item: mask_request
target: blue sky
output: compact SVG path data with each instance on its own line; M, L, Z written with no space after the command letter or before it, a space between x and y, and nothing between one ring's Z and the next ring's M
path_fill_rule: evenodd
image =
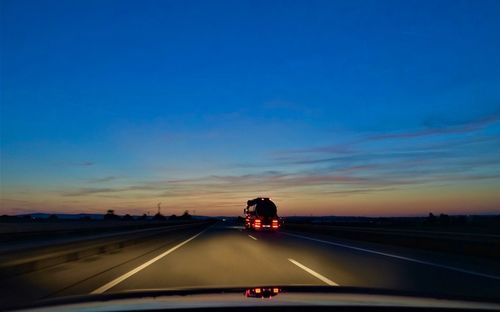
M405 215L426 214L429 210L456 213L500 212L498 189L500 185L500 11L500 1L5 1L1 1L1 209L6 213L44 211L85 212L114 208L120 212L142 213L162 201L171 212L194 209L203 214L238 213L247 199L259 195L273 196L287 214L336 214Z

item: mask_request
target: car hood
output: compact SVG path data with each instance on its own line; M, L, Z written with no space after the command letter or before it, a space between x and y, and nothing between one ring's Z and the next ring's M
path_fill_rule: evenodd
M296 286L264 286L248 288L225 288L169 289L155 289L137 290L118 293L69 297L42 301L34 305L16 309L18 311L113 311L149 311L171 309L215 308L238 307L293 306L326 306L339 307L343 306L386 307L438 308L463 309L480 309L500 311L500 302L485 302L475 298L435 296L399 291L348 287Z

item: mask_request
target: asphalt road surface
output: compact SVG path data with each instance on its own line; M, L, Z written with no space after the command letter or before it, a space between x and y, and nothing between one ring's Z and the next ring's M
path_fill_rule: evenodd
M206 287L248 287L268 285L318 285L370 287L500 298L500 264L474 259L442 255L386 246L341 240L333 237L312 234L281 231L276 233L266 232L248 232L238 225L227 222L219 222L208 227L179 230L150 238L145 242L108 253L90 257L41 270L0 280L2 307L62 296L135 290Z

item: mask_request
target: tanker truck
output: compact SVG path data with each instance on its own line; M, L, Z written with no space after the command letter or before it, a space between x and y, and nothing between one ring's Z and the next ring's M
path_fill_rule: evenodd
M262 231L277 231L281 227L281 223L279 218L277 214L277 208L275 204L268 198L262 198L260 197L247 201L247 207L243 210L245 217L245 228L249 230Z

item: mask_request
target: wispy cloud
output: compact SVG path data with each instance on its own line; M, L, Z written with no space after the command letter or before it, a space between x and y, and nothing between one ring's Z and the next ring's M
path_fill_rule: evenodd
M440 122L439 126L412 131L383 134L368 134L343 145L291 150L273 154L268 160L272 170L262 170L263 166L250 163L244 165L244 173L217 175L203 175L191 178L173 178L162 180L152 180L120 185L113 187L99 187L79 188L63 192L62 196L73 197L152 198L164 197L197 199L201 201L206 198L230 200L237 199L243 194L266 194L270 192L333 196L356 196L362 194L381 192L391 192L420 185L441 184L472 181L500 179L500 162L494 151L500 152L500 138L494 134L477 134L483 129L499 121L499 117L495 115L490 117L457 124ZM115 175L88 180L92 183L100 183L116 180ZM407 140L409 144L393 144L393 140ZM436 136L437 140L417 140L417 138ZM450 140L448 135L466 133L471 135L452 136Z
M106 176L104 177L92 179L89 179L88 182L91 183L100 183L113 181L119 178L115 176Z
M455 134L459 134L472 133L483 129L489 126L500 122L500 114L491 114L481 118L460 122L448 122L443 119L427 119L422 124L423 128L410 131L402 131L378 134L366 134L350 141L339 144L308 148L294 149L275 152L271 155L276 159L284 158L298 154L322 154L349 155L357 153L359 144L366 144L372 142L388 140L400 140L416 139L424 137L439 136Z
M90 167L95 165L94 161L84 160L82 161L65 161L57 162L54 164L60 166L60 165L64 166L79 167Z
M477 131L484 128L489 125L496 123L500 121L500 115L495 114L485 117L478 119L460 123L442 123L438 126L434 126L428 127L414 131L394 133L382 134L370 136L365 139L369 140L375 140L398 139L408 139L429 136L451 134L458 134L472 132Z
M117 188L81 188L79 189L67 192L63 192L62 195L65 196L83 196L96 194L103 193L112 193L119 192L123 191L123 189Z
M75 165L89 167L87 166L92 166L96 163L89 161L82 161L84 162L76 163L75 164Z
M350 175L340 175L328 173L323 174L311 173L287 174L279 172L260 172L255 174L233 175L221 176L213 175L196 178L179 180L151 181L133 185L110 188L82 188L70 191L64 192L63 196L87 196L99 194L104 194L127 193L134 192L134 194L141 193L147 196L157 196L161 195L176 196L188 196L204 194L212 194L210 195L244 192L257 192L265 190L282 190L291 188L318 187L324 186L339 187L350 187L354 186L359 189L366 188L394 186L415 183L411 180L397 179L383 179Z

